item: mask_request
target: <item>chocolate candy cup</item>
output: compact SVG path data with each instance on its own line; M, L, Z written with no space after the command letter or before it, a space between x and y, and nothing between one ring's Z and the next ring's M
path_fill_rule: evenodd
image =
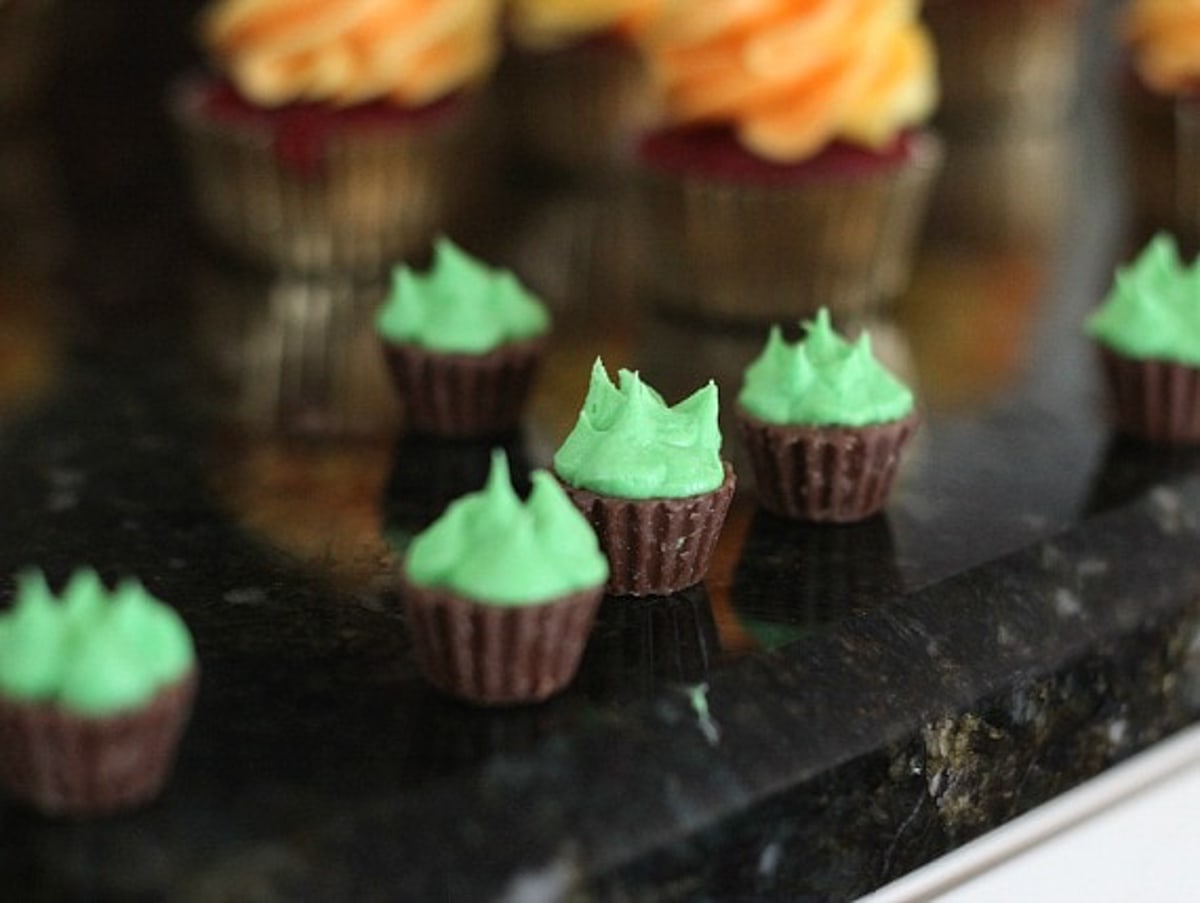
M477 438L509 432L518 426L543 351L544 339L540 338L508 343L484 354L443 353L404 343L385 343L385 353L395 386L402 402L404 423L413 432L447 438Z
M1112 416L1118 431L1153 443L1184 445L1200 444L1200 368L1159 360L1136 360L1122 356L1101 345L1101 360L1110 391Z
M486 706L538 702L565 688L576 673L602 594L602 587L579 591L535 605L503 606L475 602L449 590L417 585L402 577L401 590L417 661L430 682L448 694Z
M81 716L52 703L28 703L0 697L0 781L9 793L47 814L80 817L101 815L141 805L156 796L165 784L194 699L198 676L194 669L188 676L160 690L145 707L101 717Z
M693 585L703 579L733 497L736 481L732 467L727 461L724 465L725 478L718 488L708 493L680 498L626 499L603 495L569 485L559 477L568 495L593 526L610 566L607 591L616 595L666 595Z
M737 413L739 430L750 457L755 478L759 503L766 509L781 516L809 521L845 523L862 520L882 510L894 482L902 451L918 424L916 412L897 420L861 427L782 425L765 422L739 407Z

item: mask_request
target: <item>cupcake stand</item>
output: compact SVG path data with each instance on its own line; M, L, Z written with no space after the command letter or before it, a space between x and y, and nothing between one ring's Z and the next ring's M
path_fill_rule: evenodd
M924 422L886 513L855 527L806 528L757 511L745 481L704 584L667 599L606 599L579 677L562 695L531 708L477 709L444 699L419 678L396 594L395 551L449 499L480 481L488 449L403 436L356 316L375 288L299 289L225 261L195 235L163 99L169 79L192 64L184 5L77 0L64 18L56 81L35 117L56 173L53 209L1 210L1 222L53 223L54 255L0 256L0 606L11 599L10 575L33 563L57 581L83 563L109 577L133 573L181 611L194 633L205 677L171 783L152 806L101 821L50 820L0 799L0 900L300 900L847 899L875 890L1171 736L1200 715L1200 479L1195 458L1113 439L1104 417L1098 369L1079 325L1126 251L1108 90L1116 59L1096 9L1081 64L1088 89L1064 131L1067 179L1045 186L1046 202L1064 207L1063 228L1043 243L923 243L911 290L878 316L877 348L917 384ZM521 433L499 438L518 469L544 464L577 412L592 359L637 367L668 395L716 377L730 409L738 371L762 339L657 316L636 304L565 309ZM737 466L735 431L724 431Z

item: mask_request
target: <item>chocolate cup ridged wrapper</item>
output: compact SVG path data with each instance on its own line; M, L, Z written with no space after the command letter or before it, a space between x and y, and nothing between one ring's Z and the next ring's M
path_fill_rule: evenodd
M477 180L484 171L485 144L478 99L463 98L463 106L431 121L377 128L328 130L316 166L298 167L280 159L275 134L262 124L233 122L208 114L203 107L202 82L182 84L173 97L173 111L195 197L198 219L213 237L235 254L260 265L306 272L382 273L396 261L424 252L437 233L456 229L482 187Z
M179 741L188 720L199 676L194 668L188 676L160 690L148 704L137 709L99 717L77 715L53 703L28 703L0 697L0 781L11 795L47 814L80 817L102 815L150 802L162 789L170 775Z
M510 606L491 605L473 601L447 589L418 585L402 577L401 592L417 661L429 681L445 693L484 705L506 705L541 701L565 688L575 675L603 593L602 586L567 594L539 604Z
M615 595L666 595L696 584L704 578L734 495L736 479L732 466L725 461L723 483L711 492L679 498L629 499L605 495L573 486L558 477L569 497L593 526L611 569L606 591Z
M478 438L508 432L518 427L543 351L544 337L504 344L484 354L437 352L406 343L384 342L384 350L403 409L402 416L406 428L417 433L448 438Z
M1138 360L1125 357L1104 346L1099 346L1103 368L1109 388L1111 416L1119 432L1154 443L1186 445L1200 444L1200 368L1162 360Z
M815 522L847 523L863 520L883 509L900 465L903 448L916 430L919 418L915 412L896 420L861 427L778 425L761 420L739 407L737 414L738 426L753 469L759 503L765 509L784 517Z
M639 185L650 251L644 262L648 293L654 304L670 312L721 322L765 324L813 315L823 305L841 317L859 318L905 291L931 188L944 160L941 141L930 133L917 134L911 156L902 162L851 175L806 178L789 184L733 182L703 176L651 171L644 172Z

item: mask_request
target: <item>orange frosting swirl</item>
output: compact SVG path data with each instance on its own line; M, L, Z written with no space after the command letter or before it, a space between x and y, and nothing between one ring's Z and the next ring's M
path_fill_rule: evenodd
M509 28L516 43L530 49L550 49L570 44L597 34L613 33L630 39L643 31L661 5L661 0L509 0Z
M1153 90L1169 95L1200 87L1200 2L1196 0L1135 0L1128 7L1122 23L1123 36L1133 51L1135 66L1142 80Z
M806 159L836 139L871 148L883 147L904 129L927 119L937 100L935 53L930 35L918 20L918 0L676 0L651 31L648 43L652 65L662 86L668 119L676 123L729 123L748 151L769 160L788 162Z
M202 20L203 36L218 66L226 72L242 94L254 103L271 107L293 102L330 102L341 106L385 98L410 107L426 104L487 75L498 53L499 0L220 0Z

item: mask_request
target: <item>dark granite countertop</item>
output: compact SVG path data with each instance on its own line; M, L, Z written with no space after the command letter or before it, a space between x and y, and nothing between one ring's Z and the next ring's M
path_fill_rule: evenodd
M392 428L389 396L353 336L337 361L291 369L281 345L293 323L361 322L379 287L249 272L205 250L195 238L161 97L168 78L195 62L184 23L194 4L95 0L71 4L60 73L41 112L0 128L0 186L0 533L0 603L12 596L6 575L36 563L56 581L84 562L110 577L132 573L182 611L195 635L205 677L173 779L160 800L142 811L94 822L51 821L0 801L0 898L25 900L594 899L848 899L877 887L1099 772L1195 720L1200 708L1200 491L1196 456L1115 440L1106 428L1094 359L1078 327L1125 251L1107 93L1095 90L1052 136L1060 179L1033 200L1056 226L1018 241L926 242L912 290L874 327L882 352L918 384L924 427L886 515L856 526L817 529L774 519L738 498L707 582L670 598L605 600L579 676L566 693L538 707L479 710L441 698L418 677L395 593L391 545L426 522L444 500L481 480L489 448L403 437ZM761 340L654 317L632 302L560 299L557 339L523 431L505 442L519 468L543 464L577 410L592 357L636 365L669 396L716 376L724 391ZM1111 66L1098 38L1083 65L1097 85Z

